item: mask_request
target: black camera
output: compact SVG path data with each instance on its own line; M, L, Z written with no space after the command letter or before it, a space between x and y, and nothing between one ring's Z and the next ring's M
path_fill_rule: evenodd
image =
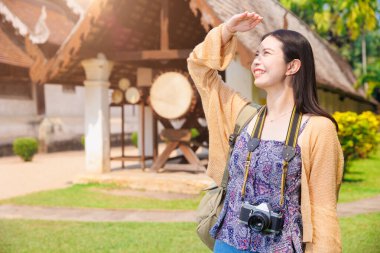
M249 227L256 232L271 233L278 234L282 230L283 224L283 214L272 211L270 205L266 203L262 203L256 206L250 204L244 201L241 208L239 218L239 222L249 226Z

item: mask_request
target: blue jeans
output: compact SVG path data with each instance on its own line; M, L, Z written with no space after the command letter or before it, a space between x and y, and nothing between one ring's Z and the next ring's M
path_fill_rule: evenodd
M215 243L213 251L215 253L254 253L254 252L247 250L241 250L234 248L236 247L231 246L228 244L220 240L216 240Z

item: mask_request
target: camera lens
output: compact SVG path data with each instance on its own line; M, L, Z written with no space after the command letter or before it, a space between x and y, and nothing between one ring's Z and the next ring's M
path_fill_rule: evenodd
M248 223L249 227L256 232L260 232L266 230L269 226L269 221L270 223L269 217L265 214L261 212L256 212L249 218Z

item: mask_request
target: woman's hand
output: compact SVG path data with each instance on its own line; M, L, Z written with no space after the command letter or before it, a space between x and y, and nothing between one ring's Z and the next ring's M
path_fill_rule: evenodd
M237 14L231 17L226 23L226 27L230 33L241 32L245 32L251 30L261 22L263 18L261 16L254 12L245 12L243 13Z
M245 13L236 14L229 19L229 20L225 22L224 28L222 33L223 41L224 44L227 43L235 32L245 32L250 30L257 26L263 19L264 18L254 12L243 12Z

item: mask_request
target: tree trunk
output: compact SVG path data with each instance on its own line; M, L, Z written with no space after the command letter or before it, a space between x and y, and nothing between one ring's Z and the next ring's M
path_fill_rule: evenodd
M362 63L363 73L361 74L366 75L367 73L367 62L366 49L366 45L365 32L362 32L361 48L362 50ZM366 81L363 85L365 91L367 94L368 88L368 84Z

